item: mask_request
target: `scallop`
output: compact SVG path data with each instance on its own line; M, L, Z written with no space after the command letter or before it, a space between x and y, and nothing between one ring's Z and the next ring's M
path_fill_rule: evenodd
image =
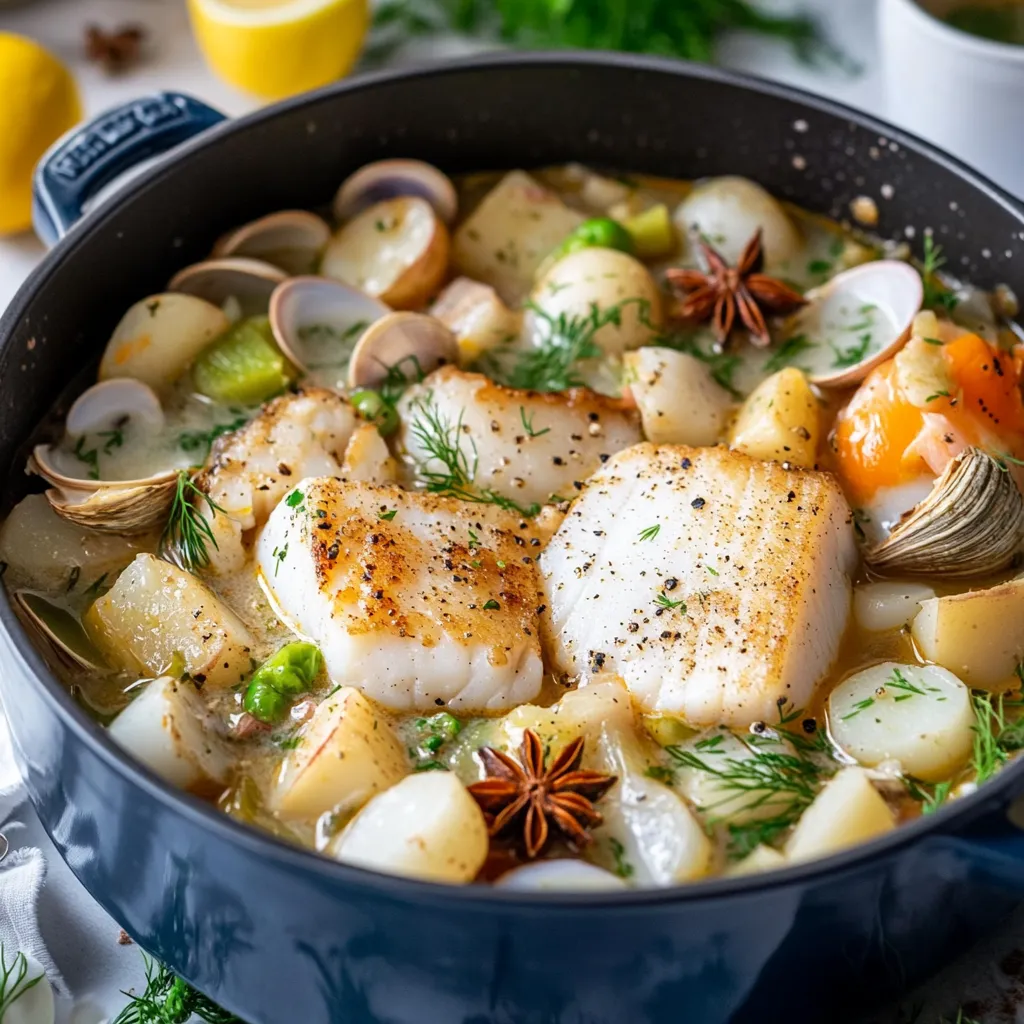
M1024 539L1024 499L1007 468L987 453L977 448L968 448L950 461L926 498L903 516L886 539L865 551L865 558L878 571L933 575L950 578L961 578L993 574L1009 566L1020 550Z
M396 308L414 309L423 307L440 288L447 270L450 242L447 228L427 201L417 197L404 196L376 203L347 223L334 235L325 252L321 264L321 274L358 288Z
M233 319L266 314L273 291L287 276L284 270L265 261L237 256L206 260L189 266L178 272L170 281L168 287L171 292L180 292L198 297L231 313Z
M193 361L208 344L230 326L230 321L223 311L215 305L195 296L171 292L147 297L134 304L124 315L115 329L102 356L98 374L100 381L129 376L156 390L167 389L184 374Z
M269 317L275 340L290 362L300 369L308 382L338 390L343 387L349 362L357 342L370 326L389 314L390 310L387 305L352 286L322 277L303 276L289 279L278 286L271 297Z
M333 203L333 214L339 222L346 221L381 201L401 197L418 197L428 202L438 216L445 224L450 225L455 221L458 210L458 197L452 181L436 167L422 161L407 159L387 159L365 165L348 177L339 188Z
M748 179L736 176L726 176L711 179L696 186L674 211L673 219L682 237L690 237L695 229L707 238L730 264L735 264L748 241L759 228L762 232L766 266L775 268L798 256L802 245L800 233L780 203L758 184Z
M930 587L921 583L885 581L861 584L854 589L853 607L855 619L860 627L871 632L881 632L899 629L909 624L919 611L922 602L935 597L935 591Z
M222 236L215 245L212 253L214 257L250 257L273 265L292 275L309 274L315 269L321 253L330 238L330 227L321 217L304 210L283 210L259 218Z
M799 338L799 365L816 385L829 387L846 387L861 381L876 366L893 356L907 341L923 299L921 278L913 267L901 261L883 260L863 264L838 274L825 284L807 294L807 304L790 319L787 330L790 345Z
M874 767L888 760L898 760L904 773L926 781L938 781L950 776L965 764L972 750L975 720L969 689L950 671L935 665L925 666L885 662L859 672L840 683L831 693L828 704L829 729L833 739L846 754L864 766Z

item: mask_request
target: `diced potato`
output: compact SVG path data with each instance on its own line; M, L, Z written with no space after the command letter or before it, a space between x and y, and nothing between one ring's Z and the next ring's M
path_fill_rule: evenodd
M738 877L783 868L787 863L786 857L779 851L762 843L743 859L728 867L724 873L726 877Z
M927 781L939 781L950 776L966 762L972 750L975 720L969 690L951 673L943 668L885 662L854 674L834 689L829 698L829 726L832 737L843 750L862 765L873 767L887 760L896 759L906 773Z
M180 788L189 788L208 780L226 782L234 759L226 741L215 733L210 713L205 709L194 683L165 676L154 679L109 725L109 734L112 739L166 781Z
M449 284L430 308L430 314L443 323L455 334L459 347L461 361L465 364L471 363L488 350L502 343L517 338L521 328L521 314L508 309L491 286L461 276Z
M365 423L356 428L347 445L342 462L340 475L348 480L380 484L396 481L397 466L384 440L374 424Z
M629 389L640 411L645 438L657 444L684 444L694 446L704 446L716 444L724 430L732 402L729 394L714 381L706 364L689 354L662 347L649 346L625 354L624 361Z
M757 230L762 230L766 266L778 267L799 256L802 243L799 231L780 203L757 183L739 176L724 176L711 179L695 187L676 209L673 219L680 234L688 239L695 227L715 246L729 264L735 265L746 243Z
M917 615L922 602L936 596L932 588L920 583L886 581L858 585L854 590L853 605L856 621L861 628L875 632L895 630L907 625Z
M733 448L753 457L788 464L797 468L811 468L815 465L821 431L818 403L805 376L799 369L789 367L764 380L747 399L741 409L733 427L731 444Z
M948 669L971 687L990 689L1002 688L1013 681L1016 668L1024 658L1024 578L1017 578L988 589L926 600L911 625L912 635L922 656Z
M558 260L539 280L531 296L533 304L541 312L527 311L523 328L535 344L545 343L552 333L548 318L588 318L596 308L602 314L618 308L619 315L593 333L591 339L603 354L615 356L646 344L655 338L662 319L661 294L649 271L637 259L619 250L600 247L579 249Z
M447 229L428 202L420 197L403 196L377 203L356 216L335 234L324 253L320 269L321 274L359 288L396 309L418 309L425 305L439 288L447 271L450 243Z
M194 576L151 554L140 554L120 575L112 588L86 611L82 621L90 638L111 664L133 672L155 676L168 671L172 665L179 666L201 685L217 688L236 686L251 670L252 636L240 619Z
M339 861L389 873L440 882L467 883L474 879L487 857L489 843L486 824L482 811L455 775L444 771L430 771L409 776L386 791L377 795L357 814L332 845L331 852Z
M791 796L768 787L738 792L715 775L714 771L729 768L728 762L746 762L754 760L759 752L793 755L794 751L788 742L759 737L756 748L725 728L717 728L706 732L680 745L681 749L699 760L711 770L705 771L695 767L685 766L677 769L678 787L689 801L710 820L738 824L777 816L792 806Z
M72 598L83 592L105 574L111 578L128 564L139 551L155 544L155 536L126 536L103 534L76 526L57 514L43 494L31 494L17 504L0 527L0 560L8 565L8 583L15 582L49 590L67 590Z
M332 696L321 702L301 737L298 746L285 758L273 802L278 811L286 818L312 820L329 810L354 810L375 794L388 789L408 774L409 766L402 746L392 728L378 713L373 704L354 687L342 687Z
M125 314L115 329L102 358L99 370L99 380L119 377L131 377L140 380L156 390L165 389L180 378L203 349L230 326L230 321L224 312L210 303L191 295L179 293L167 293L148 297L134 304Z
M646 760L632 730L616 730L605 725L599 738L596 761L602 771L616 775L619 780L597 805L605 821L594 833L594 856L608 868L626 871L634 884L662 886L699 879L707 874L711 867L712 844L703 827L681 798L666 785L645 775Z
M866 841L891 830L896 826L893 815L885 801L872 784L864 768L848 767L839 771L822 790L803 814L785 848L785 856L791 863L823 857Z
M493 286L503 301L511 307L517 307L531 290L535 273L544 257L584 220L584 215L566 206L559 197L523 171L513 171L504 176L455 232L452 249L452 261L460 273Z

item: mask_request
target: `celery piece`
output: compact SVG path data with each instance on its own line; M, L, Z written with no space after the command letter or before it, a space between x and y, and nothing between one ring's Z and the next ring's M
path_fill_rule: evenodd
M274 342L268 319L264 317L251 317L235 324L211 343L198 357L192 369L193 382L198 392L220 402L252 405L257 404L284 390L293 381L293 371Z

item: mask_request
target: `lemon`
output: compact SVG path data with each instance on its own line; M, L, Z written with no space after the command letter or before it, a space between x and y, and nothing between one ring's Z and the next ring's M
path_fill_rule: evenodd
M229 83L267 99L278 99L329 83L345 74L355 62L367 30L369 17L368 0L189 0L189 8L197 40L210 66Z
M82 111L76 84L68 69L51 53L30 39L0 31L0 236L21 231L31 227L31 199L33 167L49 146L81 118Z

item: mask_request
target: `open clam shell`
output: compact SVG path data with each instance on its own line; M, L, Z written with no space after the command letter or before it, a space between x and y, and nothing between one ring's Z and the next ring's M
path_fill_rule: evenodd
M806 372L814 384L827 387L846 387L859 382L876 366L896 353L909 338L914 318L921 308L923 292L920 276L910 264L894 260L882 260L863 264L838 274L825 284L807 294L807 304L789 320L788 342L799 340L799 355L791 361Z
M968 448L951 460L928 496L903 517L886 539L865 552L866 559L874 570L960 578L992 574L1008 567L1024 545L1024 499L1007 468L990 455L976 448Z
M16 605L33 626L50 644L62 659L71 665L94 671L105 671L108 667L101 654L91 642L81 624L69 611L54 604L42 596L31 591L21 590L13 594Z
M314 271L320 254L330 238L330 228L324 220L311 212L303 210L283 210L262 217L225 234L215 243L212 257L249 257L271 264L292 275L308 274Z
M367 164L348 177L339 188L333 203L334 217L342 223L378 202L402 196L413 196L425 199L434 209L438 217L448 226L454 222L458 209L458 197L451 179L437 168L423 161L407 159L388 159Z
M89 493L77 489L69 490L53 488L46 491L46 497L55 512L76 525L102 533L117 535L130 535L144 533L166 522L177 486L177 470L143 482L120 482L103 486Z
M159 398L151 388L137 379L124 377L101 381L88 389L73 403L66 417L66 431L74 437L111 429L121 425L128 419L135 419L144 423L149 429L158 430L163 426L165 419Z
M170 281L168 287L170 291L188 294L236 314L234 318L262 315L266 314L273 291L287 276L284 270L265 261L238 256L211 259L193 264L179 271Z
M359 339L368 328L391 312L388 306L356 288L331 279L306 276L289 279L276 288L271 298L269 315L271 327L278 345L290 361L312 382L339 390L343 387L350 358Z
M441 365L458 362L459 349L456 337L442 322L429 315L409 312L393 312L377 321L364 332L353 352L348 369L348 384L350 389L380 388L395 369L407 378L426 376Z

